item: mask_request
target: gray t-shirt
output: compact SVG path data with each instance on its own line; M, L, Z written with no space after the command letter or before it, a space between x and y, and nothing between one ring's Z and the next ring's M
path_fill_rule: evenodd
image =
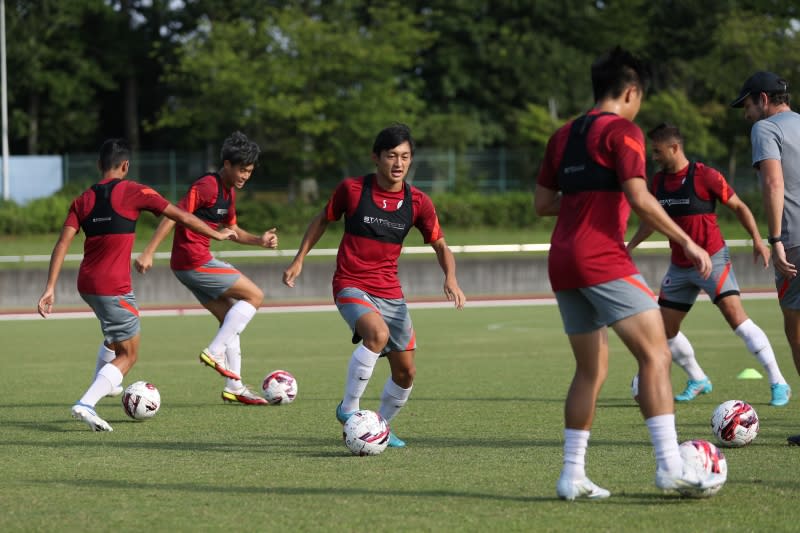
M751 131L752 157L753 166L758 168L760 162L769 159L781 161L784 181L784 206L782 220L782 235L785 249L800 246L800 114L792 111L786 111L758 121L753 126Z

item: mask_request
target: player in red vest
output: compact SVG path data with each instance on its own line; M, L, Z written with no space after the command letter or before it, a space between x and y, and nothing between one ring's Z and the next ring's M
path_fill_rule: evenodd
M426 194L406 182L406 177L413 160L414 142L407 126L398 124L382 130L373 143L372 159L376 167L376 173L343 180L335 190L323 211L311 221L294 260L284 273L283 282L292 288L302 269L304 258L326 230L330 223L344 217L345 229L338 251L336 270L333 279L333 296L340 313L353 332L353 344L361 342L353 352L348 368L344 397L336 410L336 417L343 424L357 410L378 358L385 355L390 363L391 375L384 386L379 412L387 421L391 421L406 403L410 395L416 371L414 360L416 341L414 330L397 274L399 257L404 239L413 226L418 228L424 239L434 250L444 275L444 294L460 310L467 301L457 282L455 260L445 241L432 201ZM406 444L391 431L388 446L401 448Z

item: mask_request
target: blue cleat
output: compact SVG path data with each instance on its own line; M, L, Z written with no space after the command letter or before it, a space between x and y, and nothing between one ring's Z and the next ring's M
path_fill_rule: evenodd
M336 412L336 417L339 422L344 425L347 421L355 412L346 413L342 411L342 401L337 405Z
M688 380L685 390L679 395L675 396L675 400L681 402L691 401L699 395L702 394L709 394L712 390L712 384L708 378L709 377L705 377L701 380Z
M396 435L393 431L390 431L388 445L388 447L401 448L405 447L406 443L398 437Z
M782 406L787 405L791 396L791 389L789 385L784 383L785 384L773 384L771 387L771 398L770 405L775 406Z

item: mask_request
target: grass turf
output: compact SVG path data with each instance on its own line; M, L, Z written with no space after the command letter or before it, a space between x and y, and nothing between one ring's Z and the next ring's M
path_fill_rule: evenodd
M392 426L409 447L363 458L351 456L341 441L341 428L334 417L351 348L347 328L336 312L258 314L242 337L244 378L255 386L270 369L290 370L299 382L299 396L292 405L275 407L226 405L219 399L224 380L196 360L215 327L212 317L144 317L140 360L124 381L150 380L160 388L163 407L154 419L141 423L126 419L117 397L101 400L97 411L114 426L114 433L93 433L69 416L69 409L89 383L100 331L95 319L0 322L5 342L0 377L0 448L4 457L0 487L0 531L129 531L139 530L388 531L668 531L793 530L796 517L798 449L786 446L785 436L800 432L800 415L792 400L787 408L771 408L767 380L736 380L738 372L747 367L760 368L710 303L697 303L684 328L714 385L714 393L676 407L680 439L710 438L709 417L717 403L734 398L751 402L761 418L761 433L751 446L725 451L730 469L727 484L715 498L691 501L660 493L653 485L655 464L646 430L628 389L636 364L612 333L611 373L602 393L587 458L587 474L613 494L604 502L560 502L554 494L561 461L563 400L574 365L554 306L412 310L419 344L417 381L410 402ZM746 301L747 312L769 335L787 379L796 391L800 388L781 329L780 313L775 301ZM380 361L361 406L375 409L389 366ZM686 377L675 368L673 390L681 391Z

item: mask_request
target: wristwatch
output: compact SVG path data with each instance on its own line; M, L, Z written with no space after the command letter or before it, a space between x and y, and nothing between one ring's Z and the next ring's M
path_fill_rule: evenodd
M781 236L773 237L772 236L767 239L769 244L772 245L782 241Z

